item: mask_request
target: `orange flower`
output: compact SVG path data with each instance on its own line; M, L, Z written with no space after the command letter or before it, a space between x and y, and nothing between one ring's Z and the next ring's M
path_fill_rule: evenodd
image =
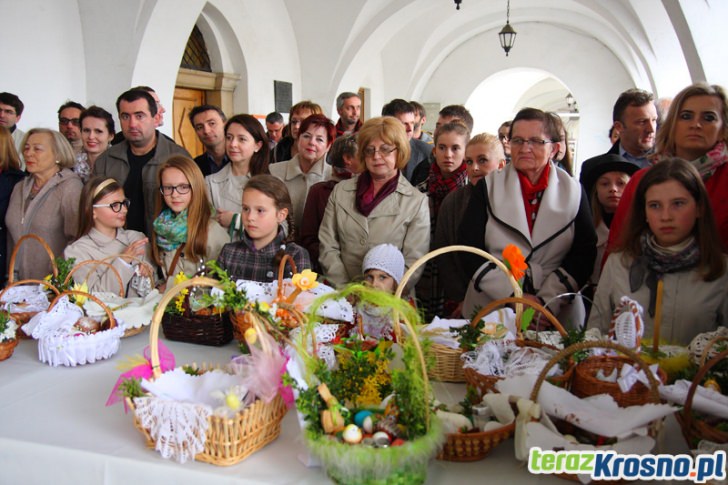
M520 248L513 244L508 244L504 249L502 254L505 264L511 272L514 278L518 281L523 277L528 266L523 255L522 254Z

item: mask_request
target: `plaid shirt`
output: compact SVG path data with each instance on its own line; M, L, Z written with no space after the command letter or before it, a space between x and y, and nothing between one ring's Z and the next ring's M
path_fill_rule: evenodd
M233 281L240 279L264 282L270 282L277 279L278 268L274 268L273 262L276 254L282 245L285 236L281 228L272 243L260 249L256 249L251 239L243 232L241 241L225 244L216 262L227 271ZM285 252L291 255L299 272L311 268L311 264L308 253L304 248L293 243L286 243ZM289 265L284 277L293 276Z

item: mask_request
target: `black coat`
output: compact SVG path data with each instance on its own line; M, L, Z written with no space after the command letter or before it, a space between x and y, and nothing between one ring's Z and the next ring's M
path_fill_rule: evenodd
M7 249L7 232L5 222L5 217L8 207L10 198L14 188L17 183L22 180L25 174L18 170L7 170L0 172L0 270L0 288L4 287L7 277L7 270L8 258L6 253Z

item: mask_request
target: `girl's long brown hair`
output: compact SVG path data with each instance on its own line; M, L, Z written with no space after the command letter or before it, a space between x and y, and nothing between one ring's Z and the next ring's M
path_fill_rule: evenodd
M102 188L99 193L93 196L99 185L108 179L107 177L94 176L84 186L81 193L79 201L79 225L76 237L78 239L86 235L94 227L93 210L93 205L109 194L121 190L123 193L123 186L115 180Z
M682 159L674 157L661 161L648 170L638 184L632 204L631 215L616 251L622 251L624 255L636 258L642 255L641 237L643 233L650 231L646 216L646 192L651 186L674 180L681 184L694 198L699 214L692 232L699 246L700 255L698 265L698 269L702 276L704 281L714 281L725 273L726 269L722 244L718 233L708 195L699 173L691 164Z
M174 155L161 164L157 172L157 179L158 187L162 186L162 173L169 168L176 168L184 174L191 186L191 199L188 211L187 241L182 255L187 259L195 262L206 259L206 251L209 227L212 211L208 201L203 174L193 160L181 155ZM160 260L159 251L156 240L156 234L152 234L152 252L155 262L162 267L164 263ZM155 213L158 217L162 210L168 207L160 190L157 194L156 211Z

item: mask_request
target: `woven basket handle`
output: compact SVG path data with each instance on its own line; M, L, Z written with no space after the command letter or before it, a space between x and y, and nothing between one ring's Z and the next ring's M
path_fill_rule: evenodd
M432 251L424 255L414 262L404 275L401 280L394 295L401 298L407 284L415 272L429 261L440 255L452 252L465 252L475 254L481 256L496 265L499 269L505 273L516 297L521 297L523 293L520 286L506 266L498 259L489 253L481 249L464 245L450 245ZM517 315L517 321L520 321L520 317L522 310L521 306L517 305L516 311ZM395 335L400 339L399 331L399 327L395 325Z
M693 416L691 411L695 392L708 371L722 360L728 356L728 349L723 351L711 359L705 364L700 367L693 379L685 400L683 411L682 413L685 421L685 427L692 427Z
M87 274L83 282L87 282L91 274L99 269L100 266L105 266L111 270L119 285L119 296L124 297L126 293L122 278L116 268L111 263L101 260L88 259L79 263L71 269L63 283L66 287L76 271L85 266L90 265L95 265Z
M21 245L26 241L32 239L40 243L50 258L52 269L52 273L56 278L58 275L58 269L55 263L55 257L49 245L39 236L35 234L26 234L17 241L10 257L8 269L8 283L13 283L16 258Z
M74 295L83 296L88 298L92 300L100 306L105 312L109 320L109 328L113 328L116 327L116 321L110 309L102 301L92 294L76 290L66 290L54 298L49 307L49 311L55 306L62 296L69 295Z
M536 302L522 297L509 297L503 299L495 300L490 303L481 309L472 320L470 324L474 327L484 317L499 307L513 303L517 304L519 303L531 307L542 314L556 329L562 336L568 335L564 328L552 313L543 306ZM517 327L518 339L522 338L521 321L517 318L516 322Z
M8 284L5 288L0 291L0 301L5 293L12 287L18 286L31 283L36 284L40 284L45 286L52 291L57 295L60 293L58 289L48 281L43 280L31 279L24 280L19 280Z
M641 370L643 370L650 384L650 395L652 402L659 403L660 399L658 390L659 384L657 380L649 369L649 367L639 355L632 350L615 343L608 341L589 341L574 344L562 350L550 359L541 371L536 381L530 397L532 401L536 402L542 384L546 378L548 371L555 365L564 359L579 351L594 348L603 348L615 350L625 355L637 364Z
M283 293L283 282L285 270L285 266L288 261L290 265L294 274L298 273L297 267L293 258L289 253L285 253L282 258L279 264L278 275L278 284L276 301L285 301L285 296Z
M700 358L699 363L700 367L705 366L709 354L711 349L718 343L724 341L728 341L728 337L724 336L717 336L710 340L703 351Z
M159 353L159 330L164 311L168 304L176 297L178 293L187 288L194 286L206 286L223 289L218 281L208 277L195 277L184 281L168 289L162 297L155 310L152 317L150 329L150 339L151 359L153 374L155 379L160 377L161 371Z

